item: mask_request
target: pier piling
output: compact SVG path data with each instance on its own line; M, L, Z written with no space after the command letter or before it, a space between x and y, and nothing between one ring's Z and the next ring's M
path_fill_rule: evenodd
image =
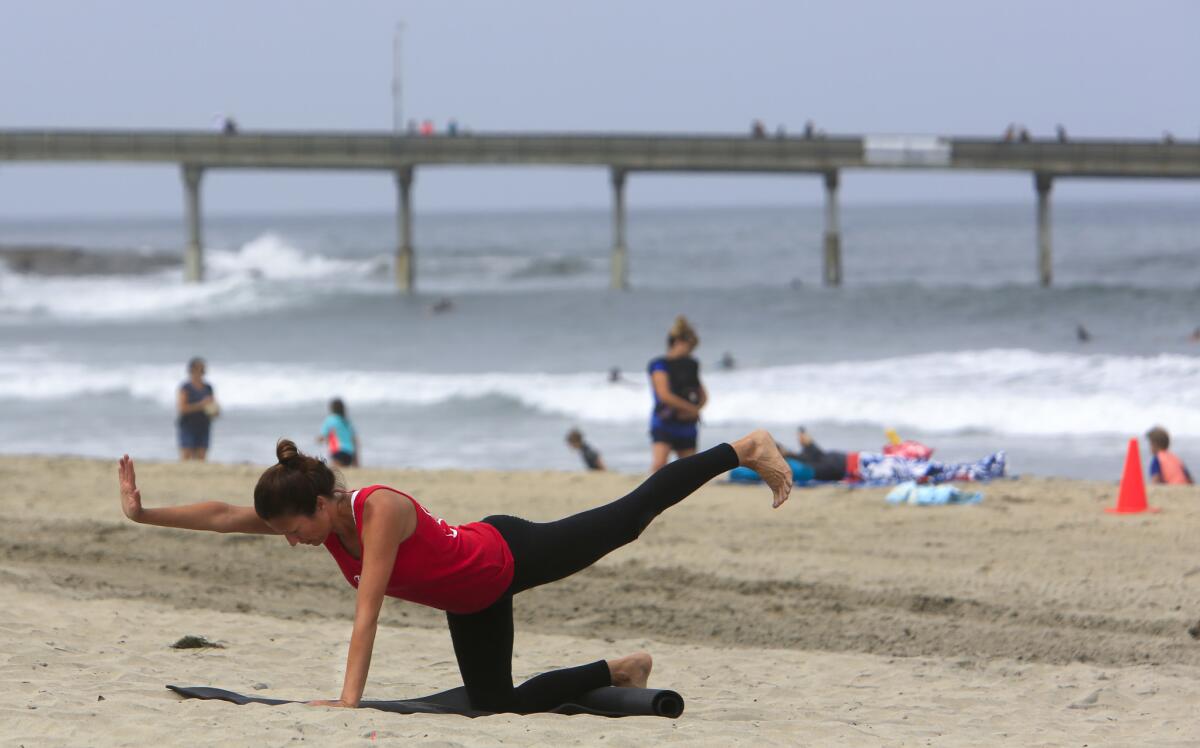
M625 290L628 286L627 251L625 232L625 203L624 190L626 179L626 171L615 168L610 171L613 193L613 246L611 256L611 269L610 288L614 290Z
M412 213L411 190L413 179L413 168L407 167L396 171L395 176L398 190L397 235L398 243L395 266L396 283L398 292L407 294L415 291L415 265L412 235L413 218Z
M184 260L185 282L203 282L204 275L201 206L201 197L200 193L203 168L185 163L181 169L185 188L185 206L188 235Z
M1035 173L1035 187L1037 194L1037 225L1038 269L1039 279L1041 287L1049 287L1052 282L1052 242L1050 208L1050 195L1053 181L1051 175L1043 173Z
M823 261L824 285L833 287L840 286L842 281L842 263L840 237L838 196L839 176L838 171L826 171L824 175L825 197L825 224L823 240Z

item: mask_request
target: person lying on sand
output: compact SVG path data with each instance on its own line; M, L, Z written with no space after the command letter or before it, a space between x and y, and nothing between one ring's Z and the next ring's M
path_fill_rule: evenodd
M663 468L622 499L556 521L538 524L514 516L494 515L477 522L452 527L403 492L377 485L350 491L324 462L300 453L290 439L277 442L278 463L266 469L255 487L253 508L212 501L174 507L144 508L136 480L134 462L127 454L120 459L118 475L124 516L138 523L183 529L283 535L290 545L324 545L358 594L342 693L337 700L310 702L320 706L358 707L365 687L383 598L390 596L445 610L455 653L471 707L480 711L526 713L549 710L587 691L606 686L645 687L653 663L649 654L641 653L543 673L514 688L512 681L513 595L570 576L638 537L658 514L691 494L711 479L740 465L754 469L772 489L775 508L785 503L791 488L791 472L770 435L761 429L730 444L722 444Z
M800 427L797 432L801 452L790 452L782 445L777 445L791 468L795 483L842 481L878 485L894 484L912 480L921 483L940 483L950 481L984 481L1004 477L1007 470L1007 457L1003 449L974 461L953 463L927 459L932 450L916 442L909 441L901 442L897 436L893 442L895 449L885 446L883 452L852 451L848 452L822 450L804 428ZM755 482L760 478L752 471L740 467L730 473L730 480L736 482Z

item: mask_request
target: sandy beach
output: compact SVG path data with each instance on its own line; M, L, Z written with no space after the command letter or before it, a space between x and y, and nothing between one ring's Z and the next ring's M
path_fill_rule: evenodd
M1200 645L1187 631L1200 617L1200 488L1153 488L1149 500L1162 514L1112 517L1102 510L1115 500L1116 484L1027 478L989 484L978 507L888 507L879 488L798 490L784 508L773 512L765 489L713 483L659 519L640 540L578 576L517 598L517 677L644 648L657 658L651 684L677 689L688 703L681 719L542 716L468 718L183 701L163 688L166 683L208 685L282 698L333 698L340 688L354 596L323 549L291 548L279 538L190 533L133 525L118 510L114 464L73 458L4 458L0 462L7 489L0 502L12 525L0 543L0 740L10 745L367 745L415 740L434 745L651 745L669 741L703 745L987 745L1194 744L1199 733ZM465 522L499 511L547 520L621 495L639 482L636 476L569 473L361 470L346 475L352 486L383 482L410 492L449 522ZM442 614L389 599L365 697L406 698L459 685ZM248 503L258 466L141 464L138 479L148 506L211 499ZM221 649L175 650L168 645L189 633L223 644Z

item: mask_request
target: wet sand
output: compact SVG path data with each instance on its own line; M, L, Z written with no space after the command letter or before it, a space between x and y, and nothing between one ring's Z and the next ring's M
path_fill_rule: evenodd
M291 548L280 538L191 533L136 526L119 515L113 464L78 459L5 457L0 462L7 489L0 502L13 525L0 542L0 709L7 739L19 743L163 744L286 743L296 736L326 744L359 744L374 730L377 739L439 739L448 744L648 744L671 740L708 744L933 744L1139 742L1186 744L1195 738L1193 706L1200 694L1200 643L1187 632L1200 618L1200 488L1154 488L1150 496L1162 514L1117 517L1102 512L1115 499L1115 484L1029 478L988 484L979 507L888 507L880 489L827 488L797 491L783 509L772 511L766 489L712 484L656 521L639 541L571 579L519 596L516 673L520 676L647 647L657 658L652 684L681 690L688 706L681 720L540 716L469 719L183 702L162 688L168 682L210 685L286 698L333 698L339 691L354 596L323 549ZM556 473L350 471L351 484L387 483L407 491L452 523L503 512L547 520L622 495L639 481L632 476ZM442 613L388 600L366 695L376 698L408 698L459 684ZM217 499L247 504L259 468L254 466L139 464L139 480L147 505ZM225 649L180 651L167 646L186 633L225 643Z

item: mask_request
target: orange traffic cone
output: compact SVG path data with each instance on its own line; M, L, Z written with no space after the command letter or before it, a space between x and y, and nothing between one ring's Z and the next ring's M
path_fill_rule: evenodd
M1122 514L1128 513L1157 512L1158 508L1148 506L1142 473L1140 454L1137 438L1131 438L1129 444L1116 506L1106 508L1106 512Z

